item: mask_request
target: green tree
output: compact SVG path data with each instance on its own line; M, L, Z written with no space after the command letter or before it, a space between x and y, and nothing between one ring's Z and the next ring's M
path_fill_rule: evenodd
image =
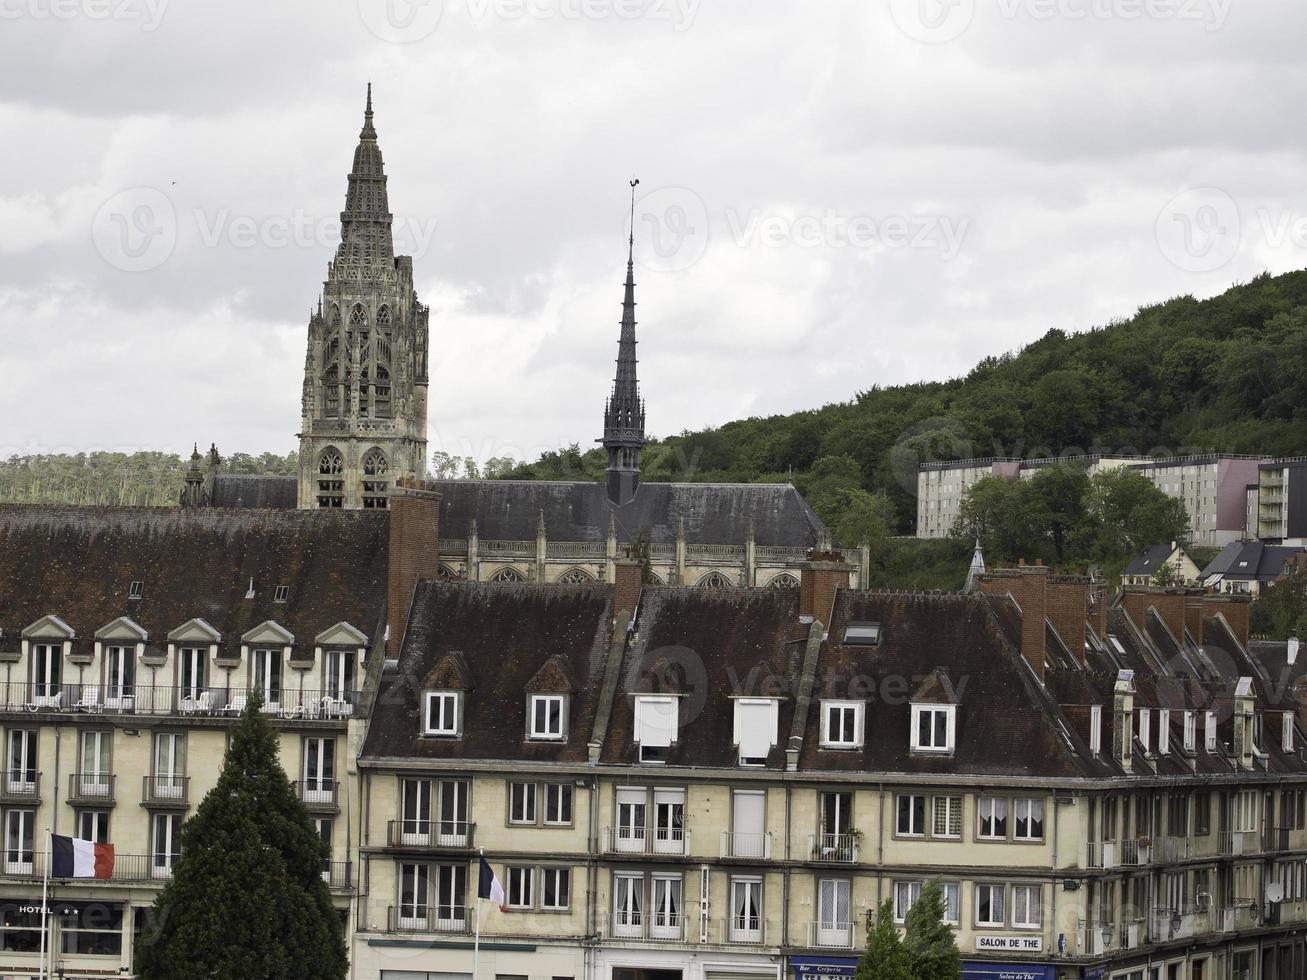
M1048 532L1049 522L1042 497L1033 491L1031 481L990 476L976 481L965 492L952 533L956 537L966 538L979 537L986 553L991 559L1014 560L1020 558L1043 558L1048 548Z
M866 951L859 961L855 975L856 980L915 980L908 954L894 924L892 902L887 900L879 907L875 924L869 931Z
M944 902L938 882L931 881L927 883L905 918L906 933L903 944L910 961L914 980L959 980L962 976L962 963L952 928L944 922Z
M873 554L882 553L893 533L896 522L896 514L893 502L884 491L870 492L859 489L846 489L837 492L838 512L831 524L831 530L836 540L845 548L855 548L865 544L870 545Z
M1097 472L1090 480L1086 509L1097 526L1097 557L1108 563L1119 561L1123 556L1136 554L1146 546L1180 540L1188 532L1188 517L1182 500L1167 495L1141 473L1128 467L1123 466Z
M142 937L136 968L141 980L190 980L195 977L342 980L348 969L341 923L321 874L327 851L277 759L277 737L261 713L262 699L255 694L235 727L218 782L181 829L181 853L173 867L173 877L155 901L151 924Z
M1168 561L1161 564L1151 578L1151 583L1154 587L1167 588L1180 584L1179 575L1173 563Z
M1086 500L1089 487L1089 479L1083 466L1070 463L1059 463L1039 470L1030 480L1030 497L1038 503L1038 513L1043 520L1053 546L1055 560L1060 564L1077 553L1087 525Z

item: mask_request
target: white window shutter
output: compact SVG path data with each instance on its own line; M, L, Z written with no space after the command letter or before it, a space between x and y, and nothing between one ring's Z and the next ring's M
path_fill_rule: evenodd
M766 756L775 742L776 714L773 701L767 700L741 699L736 702L735 713L735 734L740 756L744 758L761 758Z
M641 746L659 748L669 747L676 738L678 723L678 706L677 699L673 697L647 697L636 700L636 740Z

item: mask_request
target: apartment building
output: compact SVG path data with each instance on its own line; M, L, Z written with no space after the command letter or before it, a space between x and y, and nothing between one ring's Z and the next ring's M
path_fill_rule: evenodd
M1249 484L1257 483L1261 457L1207 455L1161 459L1133 456L1091 455L1024 460L972 460L924 464L918 474L918 537L944 537L950 534L967 487L985 475L1028 478L1047 465L1070 462L1083 464L1091 476L1107 468L1127 465L1148 477L1160 490L1184 502L1190 525L1189 543L1219 547L1244 538L1247 532ZM1268 502L1274 498L1268 489Z
M5 757L0 772L0 977L37 975L47 831L113 844L117 854L109 880L52 881L49 899L56 975L78 977L131 975L134 947L150 907L178 858L180 826L217 780L231 726L253 691L260 693L279 736L281 759L331 851L323 869L342 917L348 916L354 883L349 823L355 802L347 770L347 726L359 707L358 691L366 657L378 648L385 624L388 538L385 514L106 508L66 509L0 507L0 737Z
M1249 486L1249 536L1286 545L1307 546L1307 460L1297 458L1264 462L1258 468L1256 482Z
M1246 600L1140 589L1112 607L1086 582L1032 567L991 573L974 595L866 593L846 588L851 567L821 559L804 568L800 590L692 590L640 586L638 566L620 562L614 587L419 582L398 656L368 681L376 696L360 751L359 875L353 953L355 975L366 980L483 976L620 980L701 980L852 975L870 913L887 897L901 920L927 880L941 882L968 977L1287 980L1304 973L1307 772L1295 650L1248 651ZM475 900L477 863L483 854L507 889L504 910Z

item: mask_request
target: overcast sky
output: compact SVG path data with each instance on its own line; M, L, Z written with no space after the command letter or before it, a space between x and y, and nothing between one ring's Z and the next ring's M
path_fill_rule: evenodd
M1307 267L1306 5L1300 0L520 0L250 0L0 0L0 454L138 448L188 451L193 440L231 453L295 448L307 317L330 259L370 78L400 250L413 255L420 298L431 306L431 447L462 455L534 458L541 449L595 439L617 347L630 177L641 179L635 224L641 381L653 435L846 400L867 386L962 375L982 356L1020 347L1050 329L1085 330L1176 294L1211 295L1255 275Z

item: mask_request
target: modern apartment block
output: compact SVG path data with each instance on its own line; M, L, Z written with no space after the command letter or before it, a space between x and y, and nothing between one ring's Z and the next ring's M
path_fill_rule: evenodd
M1261 463L1258 469L1256 483L1249 486L1250 536L1287 545L1307 546L1307 459L1287 459Z
M917 537L948 537L959 512L966 489L981 477L1028 478L1044 466L1067 462L1084 464L1090 475L1111 467L1129 466L1146 475L1162 491L1183 501L1190 521L1190 544L1220 546L1245 538L1248 521L1248 485L1257 481L1259 465L1264 465L1259 457L1223 456L1201 456L1152 459L1146 457L1095 455L1024 460L968 460L922 464L918 477L918 500Z
M375 697L360 755L359 887L353 946L354 975L369 980L470 976L477 956L481 975L631 980L852 976L872 910L887 897L900 921L929 879L941 882L969 977L1288 980L1306 971L1307 776L1295 650L1248 651L1246 600L1141 590L1111 608L1087 581L1051 576L1044 567L995 571L974 595L868 593L846 588L851 568L826 555L806 566L800 590L707 590L641 586L639 566L620 562L613 587L419 582L398 656L367 682ZM506 888L505 909L475 900L477 866L482 853Z

